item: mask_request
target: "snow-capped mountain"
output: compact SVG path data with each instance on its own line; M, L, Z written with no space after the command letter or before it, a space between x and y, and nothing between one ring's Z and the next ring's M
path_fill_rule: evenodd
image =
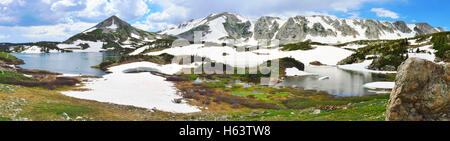
M116 16L113 16L101 22L95 26L84 31L70 38L66 41L64 42L71 42L76 40L85 38L92 41L95 40L101 40L106 42L110 42L112 41L121 43L131 39L135 39L140 41L153 40L160 38L162 38L163 37L155 33L145 31L131 26L131 25L124 21L120 19Z
M122 51L133 50L157 42L158 39L170 39L166 41L159 40L159 42L170 42L170 40L176 39L176 37L149 32L136 28L127 23L116 16L112 16L107 19L101 22L95 26L88 29L71 37L63 42L44 42L21 44L9 44L4 46L10 50L14 50L14 52L31 53L39 53L62 52L97 52L111 50Z
M117 47L134 48L147 42L152 42L158 39L169 38L167 36L145 31L134 27L122 20L115 16L113 16L99 23L95 26L84 31L74 36L63 42L64 43L57 46L63 48L73 48L73 46L76 46L89 49L89 47L93 47L97 50L100 48L105 49L112 47ZM85 47L81 46L84 44L90 45ZM106 47L103 45L108 44Z
M442 28L435 28L426 23L408 24L402 21L391 22L368 19L346 19L329 16L324 16L320 15L314 16L298 16L285 19L277 17L264 16L258 19L245 18L237 14L227 13L212 14L204 18L187 21L180 24L175 27L159 32L162 34L172 35L187 39L192 40L196 31L202 31L202 40L204 41L221 43L228 42L227 39L235 39L238 43L250 45L258 44L258 40L273 40L278 39L282 43L288 43L308 40L325 43L340 43L359 40L392 39L405 38L412 37L417 35L433 33L444 31Z

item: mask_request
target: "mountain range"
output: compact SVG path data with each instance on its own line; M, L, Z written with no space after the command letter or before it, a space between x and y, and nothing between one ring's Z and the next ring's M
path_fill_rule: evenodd
M4 43L0 44L0 48L16 52L32 53L77 51L82 52L94 52L112 50L133 50L148 45L165 43L172 41L177 38L183 38L192 41L197 30L202 32L201 37L202 41L218 43L229 43L230 39L233 39L234 43L240 45L257 45L259 40L265 40L270 42L278 40L283 44L310 40L316 42L332 44L349 42L359 40L397 39L413 37L419 35L434 33L445 31L441 28L437 27L433 27L426 23L421 23L409 24L402 21L391 22L368 19L349 19L339 18L332 16L319 15L313 16L298 16L287 18L264 16L257 19L246 18L237 14L225 12L226 13L212 14L204 18L190 20L177 25L174 27L155 33L142 30L134 27L116 16L112 16L93 27L71 37L65 41L61 42L44 42L21 44L14 44Z
M289 43L309 40L324 43L341 43L359 40L394 39L407 38L419 35L445 31L439 27L433 27L426 23L408 24L402 21L391 22L368 19L345 19L332 16L317 15L313 16L298 16L287 18L264 16L257 19L246 18L237 14L225 12L226 13L212 14L204 18L189 20L169 29L161 31L160 34L172 35L191 40L193 39L194 31L203 31L202 40L212 42L226 42L227 39L234 39L239 43L247 44L251 45L257 43L258 40L273 40L277 39L284 43Z

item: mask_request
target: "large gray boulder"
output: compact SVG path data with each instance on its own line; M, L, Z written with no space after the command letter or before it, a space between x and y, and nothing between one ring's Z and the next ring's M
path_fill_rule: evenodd
M391 121L446 121L450 120L450 107L449 82L450 64L439 65L429 61L417 58L409 58L399 66L398 73L396 79L396 85L391 94L388 107L387 106L386 120Z

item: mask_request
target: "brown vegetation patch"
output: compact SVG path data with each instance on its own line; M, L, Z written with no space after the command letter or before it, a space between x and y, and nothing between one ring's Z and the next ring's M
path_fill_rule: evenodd
M67 86L73 86L80 82L78 79L70 77L58 77L53 80L41 81L13 81L8 83L14 85L19 85L29 87L41 87L53 90L54 89L61 88Z

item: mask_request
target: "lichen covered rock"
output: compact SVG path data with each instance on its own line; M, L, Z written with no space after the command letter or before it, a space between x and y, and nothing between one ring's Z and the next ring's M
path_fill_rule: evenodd
M387 106L386 120L391 121L446 121L450 120L450 109L449 82L447 78L449 75L450 64L439 65L429 61L417 58L409 58L399 66L398 73L396 80L396 85L391 94L388 107Z

